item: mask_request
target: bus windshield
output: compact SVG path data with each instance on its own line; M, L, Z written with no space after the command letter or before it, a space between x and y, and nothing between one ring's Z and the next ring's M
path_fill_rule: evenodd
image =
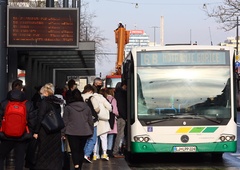
M115 88L117 83L120 82L121 82L121 75L115 75L111 76L106 76L106 79L105 84L106 82L105 87L108 88Z
M184 120L187 120L187 125L212 125L227 124L231 116L230 107L230 73L229 66L216 66L218 65L210 66L196 65L194 66L173 66L151 67L137 67L137 108L138 117L141 123L145 125L156 125L169 126L167 125L176 126L183 125Z

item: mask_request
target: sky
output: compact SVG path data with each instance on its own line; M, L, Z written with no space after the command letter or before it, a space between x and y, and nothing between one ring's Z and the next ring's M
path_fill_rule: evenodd
M163 16L164 20L163 32L164 44L179 43L188 43L197 41L197 45L216 45L224 41L229 37L236 37L236 30L226 32L225 30L219 28L222 26L216 22L214 18L209 18L202 8L205 3L208 8L220 5L224 0L156 0L82 0L82 3L88 3L88 11L95 13L96 17L93 20L93 25L100 29L102 36L108 39L104 44L104 52L116 52L117 48L115 41L114 31L120 21L125 25L127 30L132 30L136 29L143 30L149 35L151 43L155 41L156 44L160 44L160 38L161 16ZM110 55L102 61L96 64L96 73L97 77L100 73L104 76L114 70L116 58L114 55ZM136 3L138 4L138 8L136 8ZM154 26L155 28L155 34L154 31Z

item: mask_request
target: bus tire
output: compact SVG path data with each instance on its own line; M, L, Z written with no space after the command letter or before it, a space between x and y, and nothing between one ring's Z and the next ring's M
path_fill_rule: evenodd
M223 157L222 159L223 153L221 152L216 152L218 153L213 153L211 154L212 158L212 161L222 161Z
M126 151L125 152L124 156L125 154L125 160L129 163L135 163L137 161L136 156L137 155L130 153L132 152Z

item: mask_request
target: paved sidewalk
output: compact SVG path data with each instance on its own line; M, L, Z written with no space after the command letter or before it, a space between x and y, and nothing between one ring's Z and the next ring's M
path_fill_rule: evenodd
M84 163L82 169L85 170L131 170L124 158L110 158L110 160L109 161L101 160L101 159L94 161L91 163Z
M101 160L101 159L91 162L93 163L88 163L84 161L84 163L82 169L83 170L131 170L128 165L124 158L110 158L110 160L109 161ZM14 170L14 168L13 166L9 166L4 169L6 170ZM30 170L26 168L25 168L24 170ZM69 170L74 170L74 168L73 168Z

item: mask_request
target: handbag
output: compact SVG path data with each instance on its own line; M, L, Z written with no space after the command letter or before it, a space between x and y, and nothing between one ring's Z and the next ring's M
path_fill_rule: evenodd
M62 139L61 141L62 145L62 152L69 152L70 154L71 151L69 143L67 137L66 139Z
M99 103L100 109L100 113L99 111L98 116L99 120L104 120L105 121L109 120L109 110L106 108L105 107L103 104L104 103Z
M60 114L56 113L52 108L49 112L47 112L42 121L41 124L42 125L44 129L48 134L57 132L61 130L61 129L65 127L63 120Z
M109 112L109 121L108 119L110 126L110 128L113 129L114 128L115 118L115 114L113 112ZM110 104L112 104L113 97L112 100L111 99Z
M110 128L113 129L114 128L115 118L115 114L113 112L109 112L109 117L110 117L108 121L109 121Z
M72 169L74 165L73 164L71 160L72 159L70 146L69 145L68 139L66 138L67 139L63 139L62 141L63 161L63 165L62 170L68 170Z

